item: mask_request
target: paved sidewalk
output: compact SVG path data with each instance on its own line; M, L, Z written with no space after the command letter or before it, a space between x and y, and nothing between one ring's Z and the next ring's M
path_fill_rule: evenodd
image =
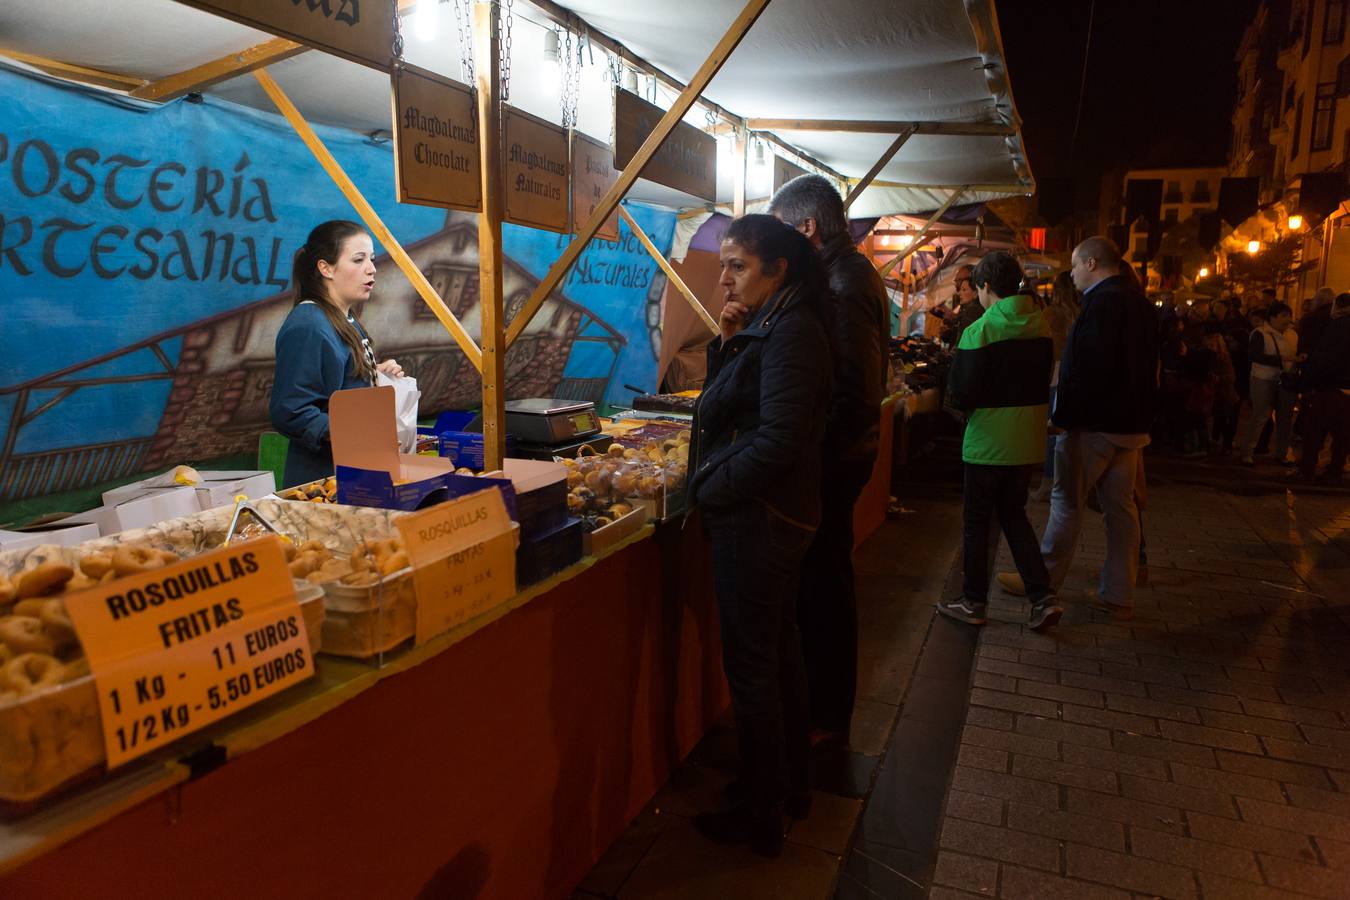
M1197 898L1350 897L1350 497L1277 492L1241 497L1203 486L1153 485L1145 519L1150 577L1131 623L1115 624L1086 608L1079 593L1102 560L1104 545L1099 516L1087 529L1066 592L1066 616L1052 633L1038 636L1021 625L1026 609L1020 599L998 598L991 603L992 622L981 631L958 760L949 786L931 897ZM1043 522L1047 507L1033 503L1033 515Z

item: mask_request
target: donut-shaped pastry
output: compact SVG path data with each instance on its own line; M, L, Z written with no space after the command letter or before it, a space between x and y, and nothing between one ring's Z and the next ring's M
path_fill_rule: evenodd
M112 570L112 555L104 552L94 552L85 555L80 559L79 567L82 572L89 577L96 580L100 579L108 572Z
M13 615L39 618L42 609L46 601L42 598L30 598L17 601L9 612Z
M65 663L65 670L63 682L67 683L92 674L87 658L80 657L69 662Z
M2 668L15 654L7 645L0 643L0 668Z
M74 573L73 568L61 562L52 560L44 563L20 575L17 582L17 595L18 599L41 597L61 590Z
M17 589L13 582L6 576L0 574L0 604L7 604L13 601L17 595Z
M65 584L65 593L71 593L86 589L97 585L99 581L89 576L82 571L76 571L72 578Z
M406 552L401 549L386 556L380 563L380 570L382 574L390 574L410 566L410 561Z
M57 597L45 601L39 619L59 650L67 648L77 643L77 637L73 623L69 617L63 601Z
M61 685L65 674L65 666L51 655L40 653L25 653L12 658L0 671L0 680L4 687L22 696Z
M158 551L144 546L130 545L120 547L112 554L112 568L118 578L145 571L162 567L164 563Z
M32 653L54 654L56 649L54 641L44 628L40 618L29 616L10 616L0 620L0 641L10 648L16 655Z

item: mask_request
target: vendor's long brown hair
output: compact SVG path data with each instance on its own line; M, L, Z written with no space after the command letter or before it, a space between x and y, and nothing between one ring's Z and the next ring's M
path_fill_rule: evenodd
M358 377L372 382L375 374L367 359L360 333L330 298L327 283L316 266L320 260L336 265L343 244L347 239L366 232L362 225L348 220L330 220L314 228L309 235L305 244L295 254L292 277L295 306L308 299L318 305L342 339L351 349L354 369Z

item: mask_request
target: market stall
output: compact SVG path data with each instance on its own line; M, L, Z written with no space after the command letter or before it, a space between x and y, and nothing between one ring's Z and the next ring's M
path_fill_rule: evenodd
M96 0L62 0L62 15L30 5L0 11L0 78L17 111L0 136L0 176L16 185L0 210L0 274L14 282L20 351L1 363L0 503L21 511L97 506L44 535L0 539L5 665L0 773L9 820L0 826L0 892L33 895L136 884L138 893L440 895L449 884L498 897L564 896L726 706L700 530L677 520L689 436L655 430L591 427L597 405L627 406L633 383L656 392L670 357L662 338L674 307L709 328L715 306L673 264L708 216L760 208L785 178L811 170L835 180L856 218L927 211L1031 190L991 7L949 0L917 0L901 25L859 1L821 10L803 0L752 0L739 10L706 0L672 10L661 4L391 2L276 8L243 0L132 0L111 23ZM289 304L288 260L314 221L355 215L375 238L382 281L362 318L419 379L421 418L478 405L477 465L464 466L465 433L436 426L423 456L397 453L393 420L366 390L333 395L335 480L241 507L233 497L270 494L245 471L153 485L143 477L179 462L241 462L265 428L275 336ZM883 518L895 396L881 408L883 453L856 518L860 541ZM570 458L529 468L508 449L538 439L511 427L511 416L545 416L544 445ZM846 84L820 76L844 52L860 64ZM355 425L338 441L339 397L350 393Z

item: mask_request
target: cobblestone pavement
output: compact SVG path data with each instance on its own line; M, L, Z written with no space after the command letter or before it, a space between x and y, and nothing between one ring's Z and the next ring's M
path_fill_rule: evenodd
M1138 594L1136 618L1120 624L1088 609L1082 596L1105 551L1099 517L1087 528L1065 594L1066 616L1050 634L1037 635L1020 624L1026 612L1021 600L996 596L980 636L959 754L948 789L930 897L1194 898L1350 897L1350 497L1279 492L1242 497L1205 486L1154 485L1145 519L1150 581ZM1033 503L1033 515L1043 521L1047 507Z

